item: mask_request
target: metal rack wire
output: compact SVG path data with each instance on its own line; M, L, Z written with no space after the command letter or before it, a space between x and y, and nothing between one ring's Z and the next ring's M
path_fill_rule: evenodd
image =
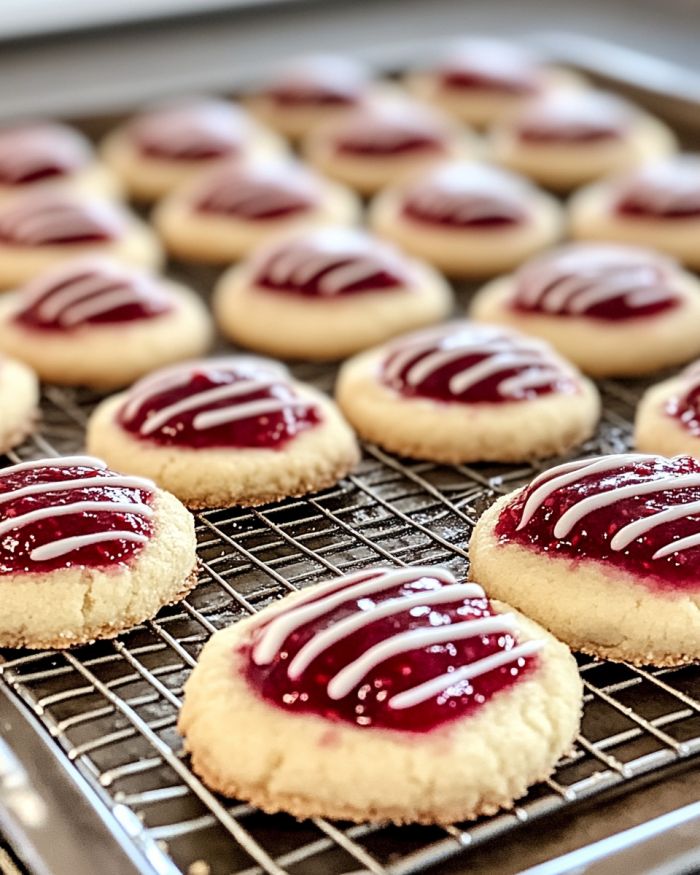
M211 794L189 769L175 726L184 683L204 643L214 631L292 590L359 566L377 563L440 563L464 574L469 532L481 512L498 493L512 489L535 475L537 467L475 466L444 467L396 459L369 445L358 470L331 490L257 509L221 509L196 515L202 571L200 586L183 602L115 640L61 653L0 652L0 680L37 716L66 757L90 783L158 872L188 872L192 875L343 873L358 870L396 875L414 872L507 834L561 808L700 754L700 670L696 667L649 671L582 658L580 665L586 696L583 726L574 751L560 763L552 778L532 789L514 810L472 823L439 828L339 824L317 819L299 824L284 815L272 816ZM79 450L85 421L97 397L48 386L45 392L42 430L16 452L20 458ZM602 385L606 411L598 434L583 450L590 453L621 451L629 445L630 422L642 385L609 381ZM308 371L302 375L326 386L333 377L330 371Z

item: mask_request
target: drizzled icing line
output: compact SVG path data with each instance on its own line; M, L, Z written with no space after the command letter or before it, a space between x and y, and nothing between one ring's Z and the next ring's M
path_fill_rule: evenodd
M208 211L227 213L251 220L265 217L272 213L276 214L310 209L318 202L319 192L312 180L300 175L269 175L265 174L249 177L241 173L237 172L231 175L221 174L211 177L208 184L198 194L198 202L205 205ZM288 174L294 173L288 170Z
M71 200L54 197L50 199L31 195L18 201L13 201L0 212L0 238L5 238L16 244L37 246L55 244L82 238L116 239L124 230L124 224L118 213L106 202Z
M301 627L322 617L348 602L374 595L426 577L444 584L438 589L390 599L344 618L315 634L296 654L287 668L287 676L293 680L299 679L317 657L355 632L376 621L423 606L447 604L463 600L486 597L478 583L459 584L451 573L441 568L414 567L402 569L376 568L357 572L302 592L291 607L282 604L261 620L260 631L252 651L253 662L259 666L272 664L286 640ZM423 648L479 636L518 632L518 624L513 614L498 615L441 626L414 629L389 636L343 667L328 680L326 691L330 699L339 700L348 695L371 670L396 655ZM388 702L388 707L398 710L415 706L443 692L462 680L472 678L535 653L544 646L544 641L529 641L439 676L393 696Z
M13 184L18 184L52 167L55 171L51 176L70 174L89 163L90 157L89 147L76 132L57 126L32 126L24 128L0 129L0 178Z

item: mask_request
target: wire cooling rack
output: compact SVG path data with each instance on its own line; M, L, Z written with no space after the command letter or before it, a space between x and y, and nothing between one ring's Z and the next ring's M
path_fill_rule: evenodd
M415 872L516 830L527 830L529 822L700 753L700 671L697 666L652 671L582 658L580 665L586 698L582 732L571 755L562 761L551 779L533 788L514 810L478 821L441 828L352 825L316 819L299 824L285 815L268 816L249 806L216 797L191 773L176 727L183 686L201 648L212 633L294 589L355 568L378 563L441 563L462 576L466 569L468 535L481 512L499 494L523 484L541 469L534 466L442 466L398 460L369 445L357 470L331 490L255 509L221 509L196 514L202 572L200 585L185 601L119 638L67 652L0 651L0 680L37 716L70 763L86 778L122 826L135 836L152 872L199 874L337 875L359 871L397 875ZM45 388L42 429L7 461L81 449L84 423L98 396L49 387ZM610 381L601 384L605 410L598 435L583 448L584 453L620 452L629 447L632 415L643 385ZM329 370L305 368L296 373L328 389L334 376Z

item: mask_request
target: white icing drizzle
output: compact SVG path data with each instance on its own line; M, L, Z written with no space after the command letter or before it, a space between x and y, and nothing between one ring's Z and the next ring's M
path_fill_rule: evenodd
M32 511L0 521L0 536L35 522L40 522L45 519L80 513L130 513L147 518L153 517L153 509L148 505L142 503L118 502L105 500L103 501L76 501L69 504L57 506L50 506Z
M145 478L117 475L119 476L98 476L82 478L75 478L52 482L45 482L35 483L4 493L0 493L0 505L11 501L33 495L71 490L108 487L141 489L149 491L153 490L153 482ZM1 473L5 474L10 469L6 469Z
M13 200L0 211L0 237L7 237L12 243L32 246L51 245L73 237L89 236L97 232L110 239L118 238L124 231L124 220L115 206L108 202L63 196L33 193Z
M526 90L534 90L538 83L538 68L533 57L516 45L493 39L470 39L462 41L453 48L439 68L441 73L468 73L475 74L496 85L508 86Z
M273 90L307 92L311 95L318 94L337 94L348 97L356 96L368 80L368 74L365 68L352 59L333 55L316 55L295 59L280 70L277 79L271 86Z
M210 146L224 152L240 147L247 121L234 105L221 101L203 100L161 106L144 115L137 118L130 125L136 139L167 154L186 157L193 149Z
M79 467L88 467L98 469L107 469L106 463L99 458L87 455L73 455L71 456L63 456L48 460L46 459L30 460L0 469L0 479L7 476L24 471L33 470L46 467L58 468Z
M622 198L630 198L636 205L653 213L661 214L675 210L692 210L700 208L700 161L693 157L681 155L676 158L647 166L642 168L623 181L619 192Z
M72 173L88 164L92 155L88 143L75 131L60 125L44 124L5 128L0 128L0 177L17 183L50 165L61 168L64 173ZM50 181L56 177L50 177L45 180L38 180L38 183Z
M562 132L575 136L581 136L593 131L623 132L632 119L632 111L628 103L615 95L604 92L580 89L552 91L541 97L526 104L516 120L516 124L520 130L534 133L556 135Z
M236 164L209 177L198 192L198 200L206 202L207 209L217 212L228 213L250 220L266 216L269 212L311 208L319 196L319 189L313 177L292 165L278 168L253 166L243 168Z
M33 549L30 553L30 559L37 562L48 561L73 552L83 547L114 540L124 540L143 544L148 542L148 536L127 530L114 530L78 536L69 537L57 540Z
M411 103L398 102L376 105L358 110L343 117L340 127L334 135L336 143L340 146L361 150L370 149L390 150L399 147L407 141L416 138L426 138L444 147L448 139L448 129L439 116Z

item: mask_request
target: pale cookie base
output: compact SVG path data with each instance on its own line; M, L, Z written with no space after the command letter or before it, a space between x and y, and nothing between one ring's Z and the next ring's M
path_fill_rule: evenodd
M96 255L110 257L127 263L152 269L159 269L163 262L163 253L156 236L146 224L134 218L129 220L129 226L123 238L113 242L86 244L72 244L34 247L16 246L0 243L0 289L8 289L21 285L50 267L63 261L85 255Z
M519 140L507 125L494 129L491 139L490 157L495 162L528 176L545 187L558 191L567 191L611 173L627 169L632 166L673 153L677 148L675 137L668 127L654 117L642 116L627 136L618 140L595 143L570 144L530 143Z
M126 396L122 394L109 398L97 407L88 424L86 442L89 452L103 458L112 468L132 474L149 477L193 508L262 504L327 488L347 474L359 460L359 452L354 435L331 401L315 389L299 384L293 384L300 397L312 399L322 410L323 422L297 436L281 450L255 449L206 450L161 446L147 440L136 439L116 422L116 415Z
M513 294L514 281L512 277L504 277L493 281L480 290L472 300L468 315L477 321L508 325L528 334L545 339L560 353L588 374L598 377L625 376L638 376L686 362L700 355L700 334L696 328L700 323L700 282L688 273L678 276L677 287L684 294L681 306L654 316L637 318L619 322L583 317L554 316L517 311L508 306Z
M693 591L661 594L623 570L594 561L574 560L528 549L516 544L499 544L493 531L501 511L515 497L513 493L501 498L483 514L473 533L469 547L471 564L470 575L494 596L507 601L544 626L574 649L602 658L642 665L671 666L695 660L700 657L700 586Z
M664 412L667 402L684 391L685 380L675 377L651 387L643 396L636 411L634 438L635 447L642 452L661 454L669 457L685 454L700 458L700 437L694 435L685 428L680 421Z
M597 240L636 244L658 249L671 255L692 269L700 270L700 218L676 219L662 219L620 216L612 209L612 197L613 189L609 183L601 183L586 187L574 195L570 203L569 212L570 231L573 238L579 240Z
M126 131L121 127L108 135L102 142L101 151L103 158L122 182L130 197L141 202L152 202L164 196L201 173L205 172L216 165L216 160L167 160L144 155L134 144ZM287 147L277 135L262 129L256 129L244 150L256 159L271 159L283 157L288 153Z
M460 229L436 226L412 220L401 213L401 190L391 189L381 193L375 198L370 208L369 221L371 228L379 235L397 244L407 252L425 260L449 275L457 277L481 277L494 275L514 268L531 256L558 241L563 233L562 211L554 199L540 192L531 200L532 218L525 224L512 229Z
M323 200L317 209L304 214L271 220L247 221L228 216L199 212L192 208L192 195L189 188L180 190L160 201L153 214L153 223L170 254L182 260L226 265L247 255L260 244L282 233L318 226L338 224L349 225L358 223L361 213L359 201L353 193L341 186L331 182L325 182Z
M64 333L27 328L11 319L18 306L18 295L10 292L0 300L0 350L16 357L32 366L44 381L66 385L83 385L99 389L114 389L128 384L155 369L181 360L200 356L208 350L214 336L211 321L203 302L193 292L174 283L163 281L175 301L175 311L154 318L114 324L85 325Z
M496 404L452 404L420 398L406 398L379 382L380 368L387 351L374 349L359 355L342 365L336 386L336 398L346 417L363 438L399 455L451 464L481 461L519 461L562 453L587 439L594 432L600 413L600 401L594 385L581 376L581 391L572 395L554 394L527 401Z
M14 186L0 185L0 203L5 202L24 193L57 189L78 191L87 195L109 198L120 198L123 194L123 188L119 180L109 168L100 163L95 162L83 170L64 178L49 179L23 186Z
M0 646L37 649L70 647L106 637L112 637L152 617L164 606L182 599L197 583L196 543L193 518L171 494L159 493L154 502L155 530L151 539L126 567L115 567L104 570L75 567L46 573L3 575L0 581L3 608L0 620Z
M511 688L499 692L475 713L426 733L417 734L358 727L309 715L290 714L258 697L242 675L242 658L237 648L248 638L253 620L247 619L215 634L204 649L185 689L185 698L178 725L192 758L192 767L211 789L249 802L270 813L285 811L299 818L320 816L355 821L392 821L396 823L449 823L495 813L526 793L529 786L550 776L559 757L569 752L579 726L583 686L568 649L524 617L518 617L523 639L546 639L539 667ZM497 611L509 610L507 605L495 603Z
M214 314L222 333L231 340L251 349L282 358L299 358L323 361L343 358L404 332L437 322L446 317L452 309L452 292L442 277L426 265L415 263L410 268L415 281L411 289L361 293L329 299L314 299L292 294L278 293L250 284L251 272L247 265L236 266L221 277L213 299Z
M18 361L0 357L0 409L2 413L0 420L0 453L4 453L20 443L32 432L39 416L39 387L37 377L26 365Z

